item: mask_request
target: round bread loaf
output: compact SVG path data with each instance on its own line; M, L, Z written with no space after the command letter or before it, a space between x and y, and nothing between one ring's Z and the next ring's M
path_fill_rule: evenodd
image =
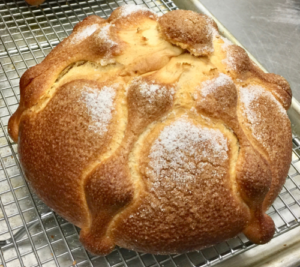
M108 254L116 245L138 251L157 254L178 253L201 249L233 237L242 232L253 242L259 244L268 242L274 234L274 222L265 212L278 195L285 181L291 159L291 126L286 112L291 102L291 90L285 79L275 74L265 74L251 61L244 50L220 36L215 22L207 16L190 11L176 10L159 17L147 9L136 6L124 6L115 10L107 20L94 16L88 17L76 25L72 34L56 47L41 63L25 72L20 81L21 98L19 107L10 120L8 129L12 139L18 143L20 160L29 183L42 200L64 218L81 228L80 239L85 248L96 254Z

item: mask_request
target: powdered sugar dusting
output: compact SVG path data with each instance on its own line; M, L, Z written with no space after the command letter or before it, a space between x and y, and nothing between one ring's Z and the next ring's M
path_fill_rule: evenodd
M211 18L207 17L206 19L207 21L205 28L206 26L206 33L207 31L206 37L209 41L210 40L208 44L204 45L202 45L199 47L195 48L191 47L189 50L194 54L197 55L201 55L208 52L213 53L214 51L213 41L219 34L218 32L213 25L213 21Z
M155 101L157 99L164 97L169 97L173 98L174 93L174 88L171 88L170 91L171 94L170 97L168 91L167 87L157 84L153 81L152 82L152 83L143 82L139 82L138 80L136 81L139 85L140 91L144 98L147 98L149 103L151 103Z
M106 66L106 65L115 63L115 59L113 58L112 57L112 53L111 48L112 48L118 45L118 43L113 40L111 36L111 27L115 27L115 25L113 24L108 24L101 28L101 29L97 35L100 41L100 46L107 48L103 56L100 60L101 67L102 66Z
M73 37L71 41L72 44L74 44L78 43L82 41L93 34L99 27L99 25L97 24L93 24L79 30Z
M195 48L190 48L189 50L195 55L203 55L201 54L209 52L212 53L214 52L214 49L212 45L203 45L205 46L201 46L199 49L199 47Z
M267 125L267 120L266 116L264 112L264 108L267 107L273 111L277 114L279 113L283 118L288 119L286 111L282 106L271 93L262 87L257 85L251 85L249 86L240 88L240 101L243 105L243 114L247 119L251 127L253 136L258 140L264 145L264 140L268 139L270 136L265 136L264 132L260 129L262 125ZM267 99L272 101L265 104L262 101L267 98Z
M110 33L110 29L112 25L110 24L109 24L105 25L105 26L101 28L100 32L98 33L98 37L104 41L105 45L109 48L113 47L113 46L117 45L117 43L111 39Z
M121 17L126 17L134 13L139 12L150 12L154 14L154 12L153 12L147 8L142 6L136 5L125 5L120 8L121 10L120 18Z
M253 106L253 102L257 100L261 97L266 97L270 99L276 107L281 114L287 116L286 110L283 107L276 99L272 94L272 93L268 91L262 87L257 85L251 85L247 87L241 87L240 90L240 99L244 106L247 117L252 121L255 121L256 119L253 109L254 105ZM256 104L256 107L258 107L258 104Z
M209 40L211 40L210 43L205 45L200 48L195 49L191 49L193 53L202 55L201 54L204 52L208 52L213 53L214 51L214 44L213 42L215 39L220 37L219 31L214 27L214 22L212 18L208 17L206 17L206 21L207 21L205 28L206 26L206 31L207 33L206 38Z
M115 91L114 86L110 87L105 86L100 90L97 88L90 88L84 87L81 95L81 99L85 104L89 115L93 123L92 125L89 125L89 130L93 131L96 133L100 133L107 132L107 127L110 122L112 118L112 112L114 109L113 102L116 94Z
M201 175L204 166L208 164L212 164L215 166L223 164L228 158L227 152L228 150L227 141L223 134L218 130L197 126L192 123L184 117L181 118L163 129L157 139L152 146L149 157L151 159L149 165L153 176L156 177L157 186L159 186L159 180L167 175L169 179L176 181L183 182L195 179L195 177ZM168 173L164 171L168 169Z
M236 70L235 58L230 54L232 53L228 51L227 53L227 57L224 59L222 61L223 64L227 65L228 68L234 70Z
M105 57L100 60L100 64L101 66L105 66L109 64L114 64L116 62L114 58L109 58L109 55L105 55Z
M224 52L225 50L226 54L226 58L221 61L228 66L231 69L235 70L236 68L235 60L231 53L229 49L229 47L233 45L233 43L231 41L224 37L221 37L221 38L223 41L224 42L221 47Z
M229 46L233 45L233 44L230 40L226 38L221 36L221 40L222 39L224 43L222 45L222 49L226 51Z
M212 26L212 35L214 39L220 36L219 32L218 31L215 27Z
M203 82L201 88L201 93L202 97L205 97L210 94L215 90L220 87L232 83L232 79L228 76L222 73L220 73L218 77L214 79L206 81Z
M210 34L212 35L213 39L215 39L215 38L220 36L219 32L214 26L214 20L212 18L208 17L206 17L207 23L208 21L207 26Z

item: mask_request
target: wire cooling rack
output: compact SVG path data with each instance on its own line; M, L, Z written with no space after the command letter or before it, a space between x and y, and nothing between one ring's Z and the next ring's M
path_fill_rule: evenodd
M27 186L18 160L17 145L12 142L7 133L7 127L8 119L18 106L19 98L19 80L26 69L42 61L47 54L63 39L69 35L76 23L92 13L105 18L109 16L114 9L123 4L136 4L145 6L161 14L177 8L171 0L144 0L126 1L112 0L108 1L98 0L48 0L39 7L29 7L24 0L0 0L0 166L0 241L0 267L65 266L102 266L107 267L136 266L147 267L162 266L166 267L177 266L187 267L192 266L210 266L235 255L243 252L255 246L245 236L241 235L211 248L196 252L181 255L165 256L157 256L139 253L119 248L115 249L112 253L105 257L91 255L82 247L79 241L79 229L66 221L52 211L37 198ZM300 139L294 135L293 142L293 159L285 185L280 195L267 213L275 220L276 227L276 236L300 225Z

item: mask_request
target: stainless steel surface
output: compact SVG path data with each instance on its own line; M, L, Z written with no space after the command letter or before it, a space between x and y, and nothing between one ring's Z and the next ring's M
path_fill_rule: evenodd
M148 254L143 254L117 248L109 255L105 257L91 255L83 249L78 239L79 230L54 213L37 198L29 189L24 179L18 160L17 147L7 135L7 124L9 116L15 111L19 100L19 79L26 69L42 61L55 45L70 34L74 25L88 15L95 14L106 18L117 7L125 3L145 5L160 14L177 8L171 0L141 0L131 1L109 0L76 0L68 2L64 0L48 0L39 7L30 7L22 0L8 1L0 0L0 147L0 240L11 239L0 247L0 265L11 267L24 266L145 266L180 266L184 267L193 266L210 266L238 254L255 247L242 235L210 248L195 252L182 255L164 256L155 256ZM286 183L280 195L268 212L275 222L276 226L276 236L289 232L300 225L300 139L294 135L293 160Z
M257 0L200 0L212 13L247 49L252 54L257 58L268 71L279 74L286 78L290 83L295 98L300 102L300 51L299 47L300 39L300 0ZM187 0L179 0L177 6L184 5Z
M267 244L263 246L258 246L238 255L220 263L215 266L217 267L257 267L299 267L300 265L299 261L300 249L300 227L298 227L272 240Z

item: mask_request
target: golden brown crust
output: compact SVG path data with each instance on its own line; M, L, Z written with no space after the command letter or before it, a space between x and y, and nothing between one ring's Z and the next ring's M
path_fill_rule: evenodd
M23 168L30 183L41 198L58 212L62 214L71 222L81 227L87 224L89 220L89 212L87 209L85 197L83 190L82 180L84 177L83 170L88 167L89 163L96 160L99 152L104 153L106 148L104 144L109 143L112 137L106 133L99 133L89 130L91 119L85 111L86 108L81 100L83 92L87 92L91 88L94 90L101 90L102 85L95 82L84 80L78 80L66 84L59 89L42 112L37 113L29 112L23 118L20 127L20 131L19 150ZM53 121L56 121L56 127L53 129ZM110 127L114 127L112 123Z
M205 83L201 92L203 94L198 97L197 104L197 109L202 113L206 114L211 117L217 119L222 119L226 125L233 130L239 141L239 154L236 160L235 169L236 180L241 197L251 211L250 221L245 229L244 233L252 242L259 243L266 243L273 236L275 229L274 224L270 223L270 218L265 217L263 207L263 203L271 186L272 180L272 175L269 164L251 144L245 134L245 133L238 120L237 113L237 89L232 80L228 77L222 75L209 82ZM206 88L210 89L206 92Z
M199 14L193 11L175 10L177 11L170 12L159 18L159 28L161 32L163 37L170 42L190 51L193 54L197 56L208 55L213 52L213 40L214 30L217 31L217 26L215 22L205 15Z
M290 107L292 98L292 92L288 82L282 77L282 76L271 73L265 73L258 67L254 64L252 62L251 67L252 73L257 76L262 80L268 83L268 89L272 92L275 97L283 106L286 110Z
M242 127L245 131L247 136L254 146L256 146L260 153L267 158L272 174L272 183L269 191L264 201L264 205L263 210L266 211L278 195L285 181L289 169L289 165L291 161L291 151L292 147L291 138L291 126L287 116L285 110L272 94L264 89L265 88L256 85L256 86L240 89L240 94L241 104L239 112L239 117ZM253 116L255 116L255 121L253 120ZM256 97L258 93L260 97ZM280 142L280 146L276 145Z
M209 18L191 11L172 11L159 18L147 9L133 6L125 6L115 10L107 20L92 16L75 26L73 33L54 49L42 63L28 70L20 80L21 98L20 106L9 122L8 132L15 141L19 140L19 155L28 181L40 197L52 208L68 220L82 228L80 238L86 248L96 254L107 254L117 245L139 251L158 254L179 253L203 248L225 240L242 232L252 241L259 244L268 242L274 234L274 222L265 213L280 191L286 177L291 157L291 127L286 112L291 102L291 90L285 79L275 74L265 74L253 63L242 48L231 44L218 34L216 24Z
M88 38L73 43L72 39L83 30L93 27L92 31L101 27L105 20L96 16L91 16L78 23L71 35L63 41L39 64L27 70L21 78L20 81L20 94L22 95L19 106L16 112L15 112L10 120L8 131L14 141L17 141L18 135L18 125L20 122L20 118L25 110L37 104L40 98L44 96L46 91L50 89L60 73L69 65L77 61L84 60L94 61L95 57L94 49L90 49L94 42L89 42ZM91 29L88 33L92 33ZM70 46L72 47L70 52Z
M134 79L127 89L128 107L128 123L125 131L125 135L121 145L116 153L105 161L98 165L94 171L87 177L85 187L85 192L88 204L93 217L90 229L84 231L81 235L81 240L94 254L101 254L112 249L112 245L116 242L109 230L109 225L116 214L123 208L133 200L134 188L128 163L129 159L129 154L135 142L146 126L160 117L165 114L167 110L171 108L173 99L170 86L166 84L160 84L155 81L155 77L151 75L142 78ZM149 102L149 98L143 92L143 87L158 86L163 86L164 90L158 90L153 93L153 100ZM96 249L93 245L96 243L100 245Z
M230 62L234 67L234 71L240 76L241 74L242 76L244 72L249 70L251 62L249 57L246 52L242 47L235 45L231 45L228 49L228 53L230 53Z
M146 17L150 19L156 20L157 19L157 15L155 13L148 9L140 6L129 5L125 5L121 7L116 9L110 16L107 20L107 21L111 23L115 23L118 25L126 28L126 26L132 26L132 24L134 24L138 23L139 19L142 18Z
M234 236L244 228L249 216L247 207L237 201L229 180L229 157L219 158L213 158L213 151L209 138L201 142L192 143L192 139L208 133L208 129L188 118L181 117L174 121L164 121L157 125L154 130L144 137L148 141L140 140L145 146L139 154L138 172L144 181L146 187L144 193L123 213L119 216L112 227L113 235L118 245L129 247L130 249L157 254L180 253L197 249L212 245L231 236ZM179 139L179 146L186 145L186 152L175 149L169 152L166 146L171 145ZM164 161L168 162L171 157L176 157L176 153L180 153L180 159L175 159L172 168L164 169ZM208 134L224 136L219 130L210 130ZM203 150L210 156L206 158L201 155ZM198 166L198 171L191 169L191 165ZM154 154L160 154L161 158L157 161ZM181 172L180 177L174 176L174 172ZM172 132L168 131L173 128L175 135L172 140ZM165 140L166 136L169 136L169 140ZM190 134L194 137L188 139ZM184 159L184 165L180 161ZM236 224L233 229L232 223ZM196 136L192 134L195 131Z

